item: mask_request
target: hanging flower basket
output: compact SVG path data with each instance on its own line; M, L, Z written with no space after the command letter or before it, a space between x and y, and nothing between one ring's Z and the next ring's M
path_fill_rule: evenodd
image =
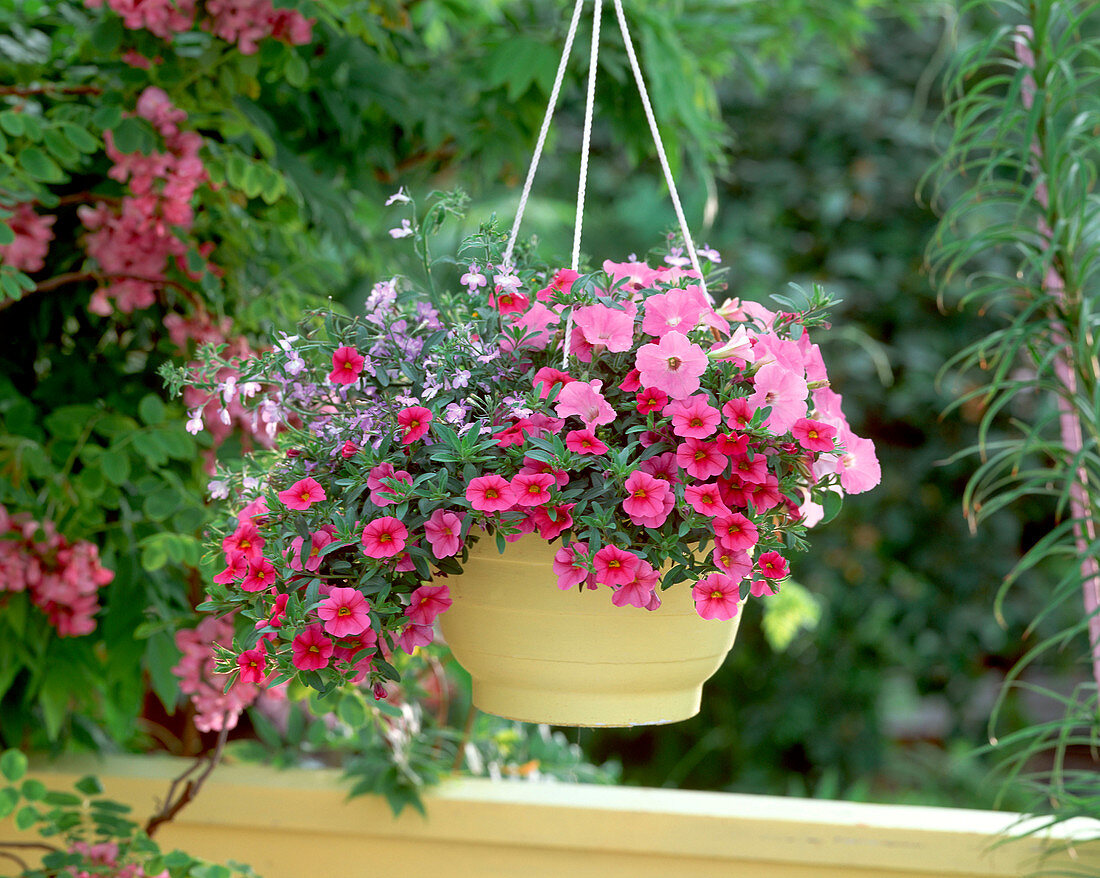
M632 606L615 607L598 588L561 595L552 562L557 548L533 534L508 545L501 555L492 540L482 539L471 548L462 575L447 579L453 605L440 618L441 633L458 661L472 676L474 702L481 710L516 720L574 726L625 726L672 723L698 713L703 683L718 669L733 643L741 616L717 622L701 619L687 588L669 590L656 612Z
M822 325L829 300L817 289L776 311L734 298L715 308L716 253L704 270L684 220L618 0L614 6L680 222L683 244L653 255L662 264L605 261L594 271L578 264L586 161L583 162L571 269L549 270L526 251L515 257L516 236L583 1L577 0L558 76L510 235L484 228L458 250L465 273L438 277L426 236L461 207L461 197L444 194L421 214L404 191L390 199L413 213L390 233L411 240L428 272L419 285L399 277L377 285L358 318L318 311L259 359L227 362L212 352L192 383L228 403L240 399L279 444L218 479L218 491L234 500L218 538L225 567L213 577L207 608L237 615L239 637L220 665L249 683L296 678L323 693L351 681L383 693L405 659L433 640L437 617L455 654L473 675L475 705L508 717L556 724L619 725L676 721L697 712L701 687L730 647L744 600L775 594L788 572L787 551L803 546L805 529L837 512L842 494L865 490L879 481L873 446L850 431L809 331ZM595 64L590 70L583 157L592 115ZM594 5L593 60L599 31L600 0Z

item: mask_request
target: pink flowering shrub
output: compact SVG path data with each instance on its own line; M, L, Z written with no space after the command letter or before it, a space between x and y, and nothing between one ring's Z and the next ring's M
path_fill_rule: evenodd
M26 592L34 605L44 612L60 637L72 637L91 633L96 627L95 614L99 611L98 590L112 581L115 573L101 564L97 545L83 539L71 543L58 533L53 523L35 521L25 514L9 515L4 506L0 504L0 606L4 606L4 592L13 593Z
M199 388L216 393L218 370L230 367L263 388L248 404L277 414L285 426L276 452L251 458L240 471L222 473L232 510L219 539L224 568L210 584L208 608L240 613L233 661L242 679L298 676L319 689L352 677L376 684L395 673L388 656L432 642L432 623L450 604L446 575L460 572L470 542L491 535L500 546L529 534L561 546L554 561L561 586L605 590L612 604L657 609L663 588L688 579L700 617L729 620L745 599L775 594L788 574L788 551L802 546L804 530L836 513L842 494L868 490L880 478L872 444L852 433L809 331L822 325L826 299L816 290L800 311L776 311L734 298L714 308L694 272L675 266L604 262L601 270L582 275L503 265L481 238L482 254L456 286L431 301L393 281L376 285L362 318L310 314L290 343L250 361L209 356Z

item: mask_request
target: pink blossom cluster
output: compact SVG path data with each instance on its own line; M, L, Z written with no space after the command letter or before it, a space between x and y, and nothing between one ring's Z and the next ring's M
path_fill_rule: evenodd
M54 238L52 227L56 220L56 216L42 215L36 213L31 204L26 202L15 205L13 216L3 221L9 226L15 237L14 241L6 245L0 245L0 262L24 272L36 272L42 270L50 241Z
M195 725L201 732L218 731L225 727L232 729L236 727L240 715L259 695L260 689L255 683L236 680L228 692L224 691L227 677L215 671L214 643L227 647L232 645L233 629L232 621L226 617L216 618L207 616L195 628L176 631L176 643L183 654L178 664L170 670L180 679L181 692L189 696L196 711Z
M307 19L295 10L274 8L270 0L207 0L203 6L203 14L200 20L201 27L228 42L235 43L242 54L254 54L258 49L258 41L270 37L294 45L308 44L312 38L313 19ZM106 0L107 6L122 17L124 26L133 30L145 28L161 39L170 40L175 34L191 30L194 24L197 4L196 0ZM89 8L101 8L105 0L84 0Z
M108 175L129 187L117 210L103 201L77 211L88 232L86 250L110 281L95 290L88 310L107 317L115 309L127 313L154 305L158 288L163 285L171 261L183 258L187 247L177 232L187 232L193 221L191 202L197 188L208 178L199 154L204 140L197 132L180 130L179 125L187 116L172 104L166 92L155 86L148 86L139 97L134 112L151 123L163 138L165 151L122 153L117 149L110 131L106 133L107 153L114 163Z
M121 863L119 846L114 842L91 843L83 841L76 841L69 848L70 853L79 854L85 858L88 866L94 867L90 871L71 867L65 872L73 878L91 878L108 874L104 869L110 869L111 878L169 878L169 870L164 870L154 875L148 875L140 864L133 863L125 864Z
M820 522L829 496L865 492L881 478L873 445L850 430L817 348L796 316L735 300L716 310L689 269L605 262L606 289L574 290L579 274L563 270L549 277L471 264L454 310L469 319L440 336L438 315L400 314L393 285L375 291L366 312L335 339L284 337L268 358L249 364L238 380L270 380L273 396L255 404L294 409L304 423L288 430L283 452L266 460L259 494L238 479L241 510L220 543L226 567L213 579L227 607L246 601L255 614L257 634L237 647L236 671L243 681L259 682L274 671L380 682L381 660L432 642L434 620L452 604L445 576L458 571L471 532L561 542L552 563L560 588L607 589L612 604L655 610L661 603L659 584L679 543L707 547L688 563L695 608L703 619L731 619L747 598L773 596L789 573L786 533ZM400 372L391 363L417 363Z
M95 615L100 608L97 595L99 589L113 580L114 572L102 566L96 545L83 539L72 543L57 532L52 522L39 522L24 514L9 514L4 506L0 505L0 592L28 592L32 602L44 612L61 637L80 636L92 632L96 628Z

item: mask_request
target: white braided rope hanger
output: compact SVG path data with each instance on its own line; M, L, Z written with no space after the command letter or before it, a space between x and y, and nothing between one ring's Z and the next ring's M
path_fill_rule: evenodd
M674 208L691 264L698 276L704 295L708 295L696 248L690 233L631 37L623 9L622 0L612 0L631 68ZM514 247L553 115L555 111L567 63L571 52L580 16L585 0L575 0L572 16L551 92L504 254L503 265L510 269ZM582 137L581 160L571 266L574 271L578 271L592 121L598 55L602 0L594 0L592 39L590 52L584 128ZM567 357L571 325L566 329L565 352ZM570 309L569 324L573 318Z

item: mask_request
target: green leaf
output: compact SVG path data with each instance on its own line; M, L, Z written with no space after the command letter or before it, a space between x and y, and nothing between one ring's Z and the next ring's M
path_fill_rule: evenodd
M167 547L164 541L160 539L152 539L143 546L141 554L141 562L142 566L146 571L151 572L155 571L163 567L169 561Z
M24 127L23 114L8 110L4 112L0 113L0 128L8 134L14 137L19 137L23 135L25 129Z
M60 162L64 165L73 165L79 161L80 155L64 135L56 128L49 128L45 130L43 140L48 151Z
M113 130L120 124L123 118L121 107L111 104L106 104L97 108L92 117L92 123L101 130Z
M0 757L0 771L7 780L13 783L22 779L26 772L28 763L27 758L20 750L10 749L4 752Z
M91 45L103 55L110 55L121 45L123 34L122 19L115 15L109 15L97 24L93 29L90 35Z
M58 165L43 151L37 147L28 147L19 153L16 160L30 177L43 182L52 183L59 183L66 180L66 176Z
M340 719L351 728L359 729L365 725L367 717L366 709L361 696L354 693L347 693L339 702L337 713Z
M15 236L10 226L5 223L0 223L0 246L10 245L15 240Z
M71 122L62 122L60 126L65 136L75 149L82 153L89 154L96 153L100 148L100 142L87 129Z
M21 790L23 797L29 801L39 801L45 796L47 791L45 786L40 780L30 779L24 782Z
M183 498L174 488L167 486L150 493L146 496L143 505L143 510L148 517L155 521L163 521L175 512L182 504Z
M18 811L15 818L16 827L21 831L25 831L34 825L39 819L39 812L33 806L25 806Z
M120 486L128 480L131 468L129 455L124 451L112 448L100 457L99 465L103 473L112 484Z
M11 815L19 801L19 793L14 787L6 787L0 790L0 819L5 819Z
M103 792L103 788L98 778L92 775L88 775L83 777L74 784L75 789L86 795L98 795Z
M132 117L128 117L121 120L113 130L113 138L115 147L122 153L127 154L138 152L148 155L155 148L155 140L151 130L148 125Z
M143 422L149 425L154 425L162 423L165 417L166 409L162 400L154 394L148 394L141 399L138 408L138 413Z

